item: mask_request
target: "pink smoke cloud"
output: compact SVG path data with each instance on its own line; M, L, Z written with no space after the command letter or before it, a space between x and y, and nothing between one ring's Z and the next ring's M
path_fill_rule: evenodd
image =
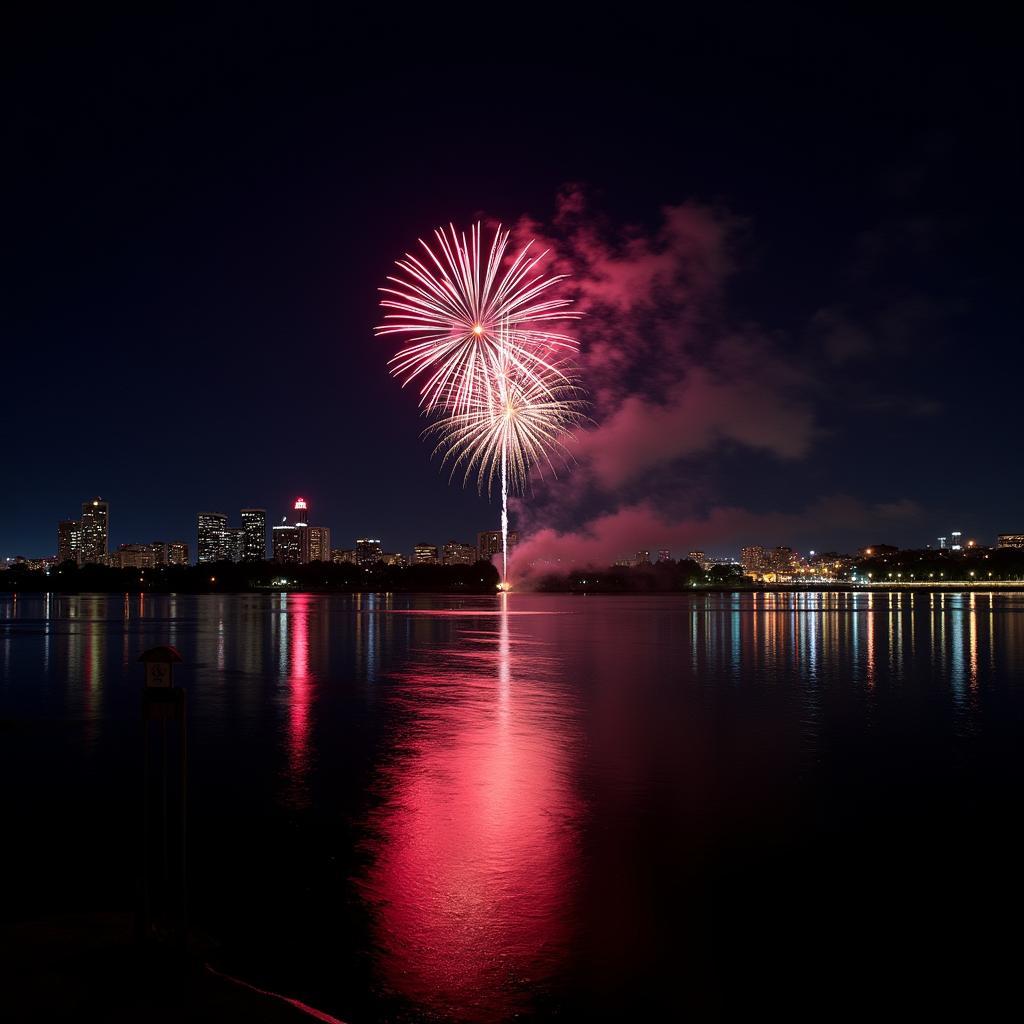
M719 444L732 442L785 459L799 459L807 453L815 433L814 418L808 407L794 403L780 407L774 391L752 380L727 381L714 379L707 370L700 368L691 371L681 382L669 402L651 401L637 394L628 395L596 430L579 432L572 449L577 460L588 468L601 486L612 489L644 474L651 468L712 449Z
M640 502L592 519L579 530L561 532L552 528L537 530L517 546L510 555L510 573L519 581L555 569L565 570L592 566L605 567L618 557L633 555L639 549L669 548L677 558L685 555L686 550L699 549L713 552L738 549L740 545L754 544L775 545L782 538L816 533L826 539L834 531L853 529L872 535L921 516L923 512L915 502L905 499L895 502L871 505L842 494L823 498L800 512L759 514L738 507L716 506L703 515L678 519L664 514L648 502Z
M744 224L727 212L692 202L664 207L655 231L613 225L593 213L584 190L572 186L562 192L552 228L527 220L516 227L521 240L536 238L551 251L549 269L568 274L584 317L574 325L581 339L580 373L591 395L593 426L575 433L570 445L576 464L568 476L545 482L515 511L525 539L515 553L512 566L520 576L532 564L559 559L563 568L591 564L601 565L642 548L784 543L789 537L822 527L866 529L916 511L901 501L888 508L866 506L843 496L826 499L803 513L765 515L716 502L713 494L697 494L701 460L720 451L742 450L782 463L806 458L824 432L814 409L821 386L807 360L796 358L785 338L728 316L725 287L736 268L736 239ZM677 495L686 491L685 501L660 501L657 495Z

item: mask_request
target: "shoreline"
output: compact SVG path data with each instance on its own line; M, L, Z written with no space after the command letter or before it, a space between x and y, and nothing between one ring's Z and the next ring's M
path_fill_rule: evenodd
M810 593L866 593L903 591L929 593L998 591L1003 592L1024 592L1024 581L952 581L928 582L873 583L869 584L825 583L774 584L763 586L700 586L675 590L626 590L591 588L538 590L512 587L509 591L471 590L428 590L372 587L363 589L299 587L264 587L198 590L151 588L124 588L98 589L94 587L77 589L38 588L0 589L0 596L17 597L23 595L53 596L128 595L181 596L229 596L289 594L360 595L408 594L429 597L497 597L504 593L519 596L592 596L659 597L692 595L702 593L735 594Z

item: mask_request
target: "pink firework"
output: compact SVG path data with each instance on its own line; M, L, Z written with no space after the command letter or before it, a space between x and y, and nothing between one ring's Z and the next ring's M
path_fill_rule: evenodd
M510 232L497 227L485 260L482 256L482 229L479 222L471 228L469 238L452 227L435 231L437 250L420 240L425 256L421 258L408 254L396 263L405 276L388 276L394 287L381 288L385 322L376 329L377 336L401 335L408 344L390 360L391 372L405 384L420 379L420 403L426 411L466 412L478 391L487 387L497 365L512 365L523 378L542 384L556 374L557 356L577 347L575 338L550 328L580 315L569 308L572 300L558 297L553 289L566 275L545 276L538 268L547 253L534 251L532 240L513 257L506 258Z

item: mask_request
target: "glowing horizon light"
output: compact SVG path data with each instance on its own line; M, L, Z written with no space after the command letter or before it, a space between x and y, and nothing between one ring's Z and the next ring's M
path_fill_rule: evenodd
M551 297L551 291L566 275L545 276L538 268L548 251L535 251L532 239L513 256L507 256L511 231L497 226L486 258L482 258L482 225L478 222L466 237L452 226L434 231L438 251L419 239L426 256L421 259L409 253L395 263L405 275L387 277L395 287L381 287L385 322L376 328L376 336L399 335L409 344L389 360L390 372L405 384L423 376L419 403L428 411L443 409L464 411L497 362L511 362L526 378L550 370L555 359L578 348L577 339L548 327L558 322L579 318L582 314L570 309L571 299Z

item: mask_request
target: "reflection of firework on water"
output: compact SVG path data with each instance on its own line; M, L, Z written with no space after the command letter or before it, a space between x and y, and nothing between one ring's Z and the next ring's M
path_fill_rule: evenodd
M487 485L488 495L500 473L502 501L503 589L507 589L508 493L525 491L530 470L570 460L563 438L584 422L585 396L566 357L578 347L573 337L547 329L550 324L580 316L553 289L566 275L546 276L536 269L546 253L533 253L532 242L507 259L509 232L497 228L485 261L481 257L482 226L472 227L468 240L453 227L435 232L440 256L421 240L426 257L423 261L409 254L396 264L406 276L389 278L397 287L382 288L386 322L377 328L377 335L402 335L409 344L390 360L391 373L405 383L422 376L420 403L426 413L439 416L424 433L437 439L434 451L454 475L462 468L464 485L475 473L480 491Z
M390 360L391 372L405 384L421 376L421 403L429 412L443 408L466 411L477 389L486 388L495 363L508 364L525 378L549 374L554 360L577 347L575 338L548 328L580 315L568 308L572 301L551 291L566 275L545 276L538 268L547 252L537 252L531 241L505 263L510 231L497 228L485 260L482 256L482 231L480 223L472 227L468 238L451 227L435 231L437 251L420 239L425 256L421 259L409 254L395 263L405 274L387 278L396 286L383 288L382 308L388 310L376 335L401 335L409 344Z

